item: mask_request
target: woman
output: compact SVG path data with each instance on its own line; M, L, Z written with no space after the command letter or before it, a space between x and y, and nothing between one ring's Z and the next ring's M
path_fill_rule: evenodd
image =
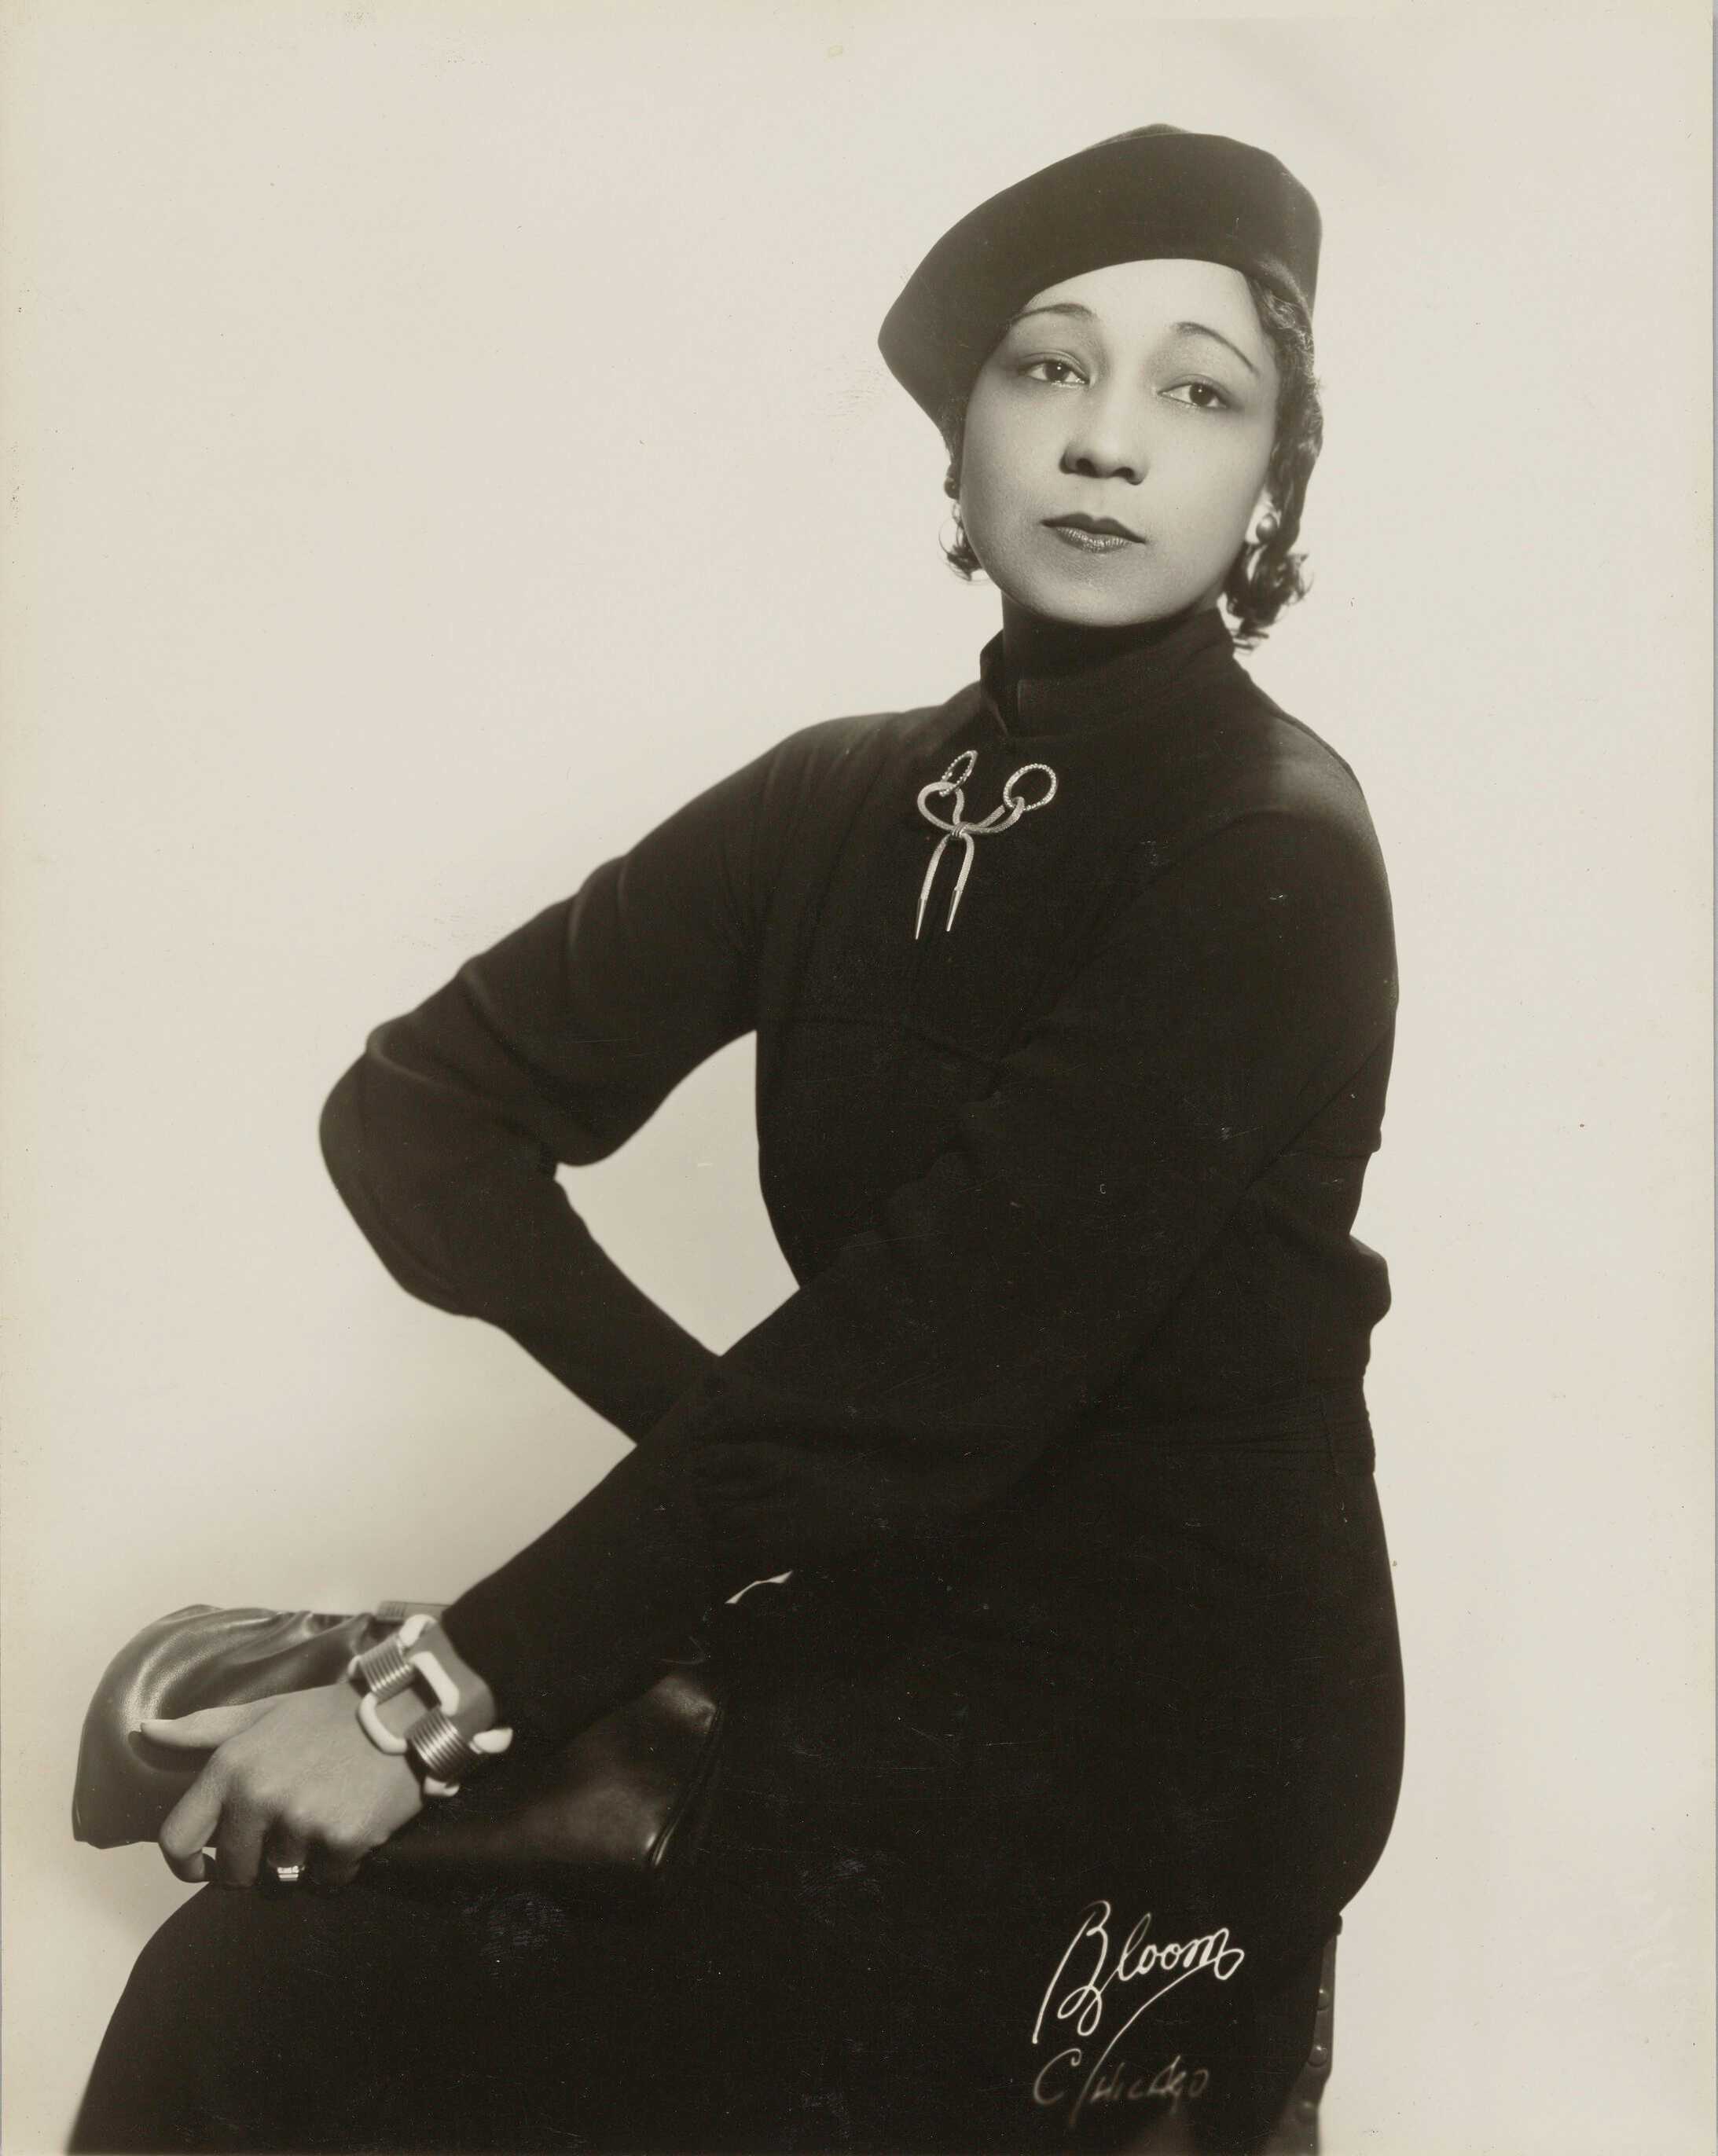
M324 1111L328 1167L385 1264L414 1295L496 1323L638 1444L565 1518L447 1609L435 1644L457 1681L466 1747L494 1723L560 1738L641 1689L704 1608L789 1570L789 1596L734 1604L743 1680L714 1813L686 1904L653 1925L601 1924L517 1893L407 1903L366 1883L361 1860L424 1803L419 1772L364 1737L342 1686L152 1729L218 1749L161 1835L182 1876L319 1881L351 1892L197 1896L146 1950L97 2062L77 2148L974 2149L1120 2146L1155 2118L1207 2150L1258 2147L1304 2056L1319 1949L1385 1845L1401 1777L1401 1666L1361 1378L1388 1291L1384 1263L1349 1233L1381 1120L1397 997L1387 885L1363 797L1346 763L1262 692L1235 658L1302 589L1294 542L1320 433L1309 331L1320 227L1312 198L1265 151L1160 125L1095 144L983 203L931 249L883 323L884 357L944 434L962 569L983 566L1003 603L976 681L939 706L808 726L712 788L370 1040ZM615 1149L699 1060L755 1029L762 1184L799 1289L725 1356L708 1354L607 1261L568 1205L553 1172Z

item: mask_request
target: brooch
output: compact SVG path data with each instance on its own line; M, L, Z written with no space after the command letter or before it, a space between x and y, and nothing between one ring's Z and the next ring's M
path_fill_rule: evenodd
M1057 781L1052 768L1039 762L1021 766L1003 785L1001 803L982 819L969 822L964 816L964 783L970 778L976 761L976 751L967 748L949 764L941 778L925 786L917 796L919 812L943 834L932 855L919 894L914 940L918 940L939 863L952 837L962 840L964 852L945 922L945 931L951 929L974 859L977 836L996 834L1013 828L1023 814L1047 805L1056 794ZM1042 773L1048 783L1035 799L1023 798L1016 790L1021 780L1033 773ZM952 805L945 819L930 805L934 798L953 795Z

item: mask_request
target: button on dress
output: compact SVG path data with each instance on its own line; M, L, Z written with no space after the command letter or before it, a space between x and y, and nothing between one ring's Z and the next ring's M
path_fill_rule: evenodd
M369 1924L368 1940L440 1924L444 1979L508 2058L461 2147L1114 2148L1168 2102L1186 2102L1207 2146L1244 2148L1302 2062L1247 2043L1248 2015L1305 1974L1385 1846L1402 1774L1402 1670L1363 1374L1390 1294L1385 1261L1350 1232L1383 1116L1398 993L1387 881L1363 792L1343 757L1257 686L1214 606L1094 647L1087 664L1034 675L992 639L974 681L938 706L826 720L791 733L685 805L369 1041L324 1111L324 1155L355 1218L401 1285L441 1308L493 1322L637 1442L578 1505L446 1612L447 1630L517 1724L562 1738L646 1686L687 1629L718 1609L738 1689L708 1837L677 1915L599 1942L600 1926L496 1902L431 1914L373 1892L270 1924ZM612 1265L554 1174L613 1152L699 1061L754 1032L759 1176L795 1291L724 1355L711 1354ZM211 1962L255 1953L253 1919L220 1914ZM614 1979L599 2011L577 1974L599 1945Z

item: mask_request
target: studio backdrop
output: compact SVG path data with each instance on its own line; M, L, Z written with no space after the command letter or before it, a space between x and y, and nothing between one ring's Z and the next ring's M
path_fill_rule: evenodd
M1355 1231L1389 1260L1369 1387L1407 1688L1407 1769L1390 1845L1348 1916L1325 2144L1336 2156L1691 2156L1711 2145L1709 27L1690 6L1159 18L1135 5L14 3L0 16L3 383L7 2148L58 2144L105 2017L150 1929L185 1892L148 1847L101 1855L72 1845L68 1804L78 1722L113 1648L147 1619L191 1600L355 1609L388 1595L451 1597L534 1536L620 1455L625 1442L498 1334L409 1300L359 1236L318 1155L321 1104L381 1017L405 1009L702 787L813 719L939 701L974 676L998 596L945 566L944 451L877 353L877 324L924 247L973 201L1098 136L1155 120L1235 135L1275 151L1325 216L1317 363L1327 445L1307 497L1305 598L1246 662L1263 686L1353 764L1376 824L1395 897L1402 993L1389 1111ZM579 1207L607 1249L695 1333L727 1348L790 1291L759 1197L741 1040L693 1074L622 1153L575 1176Z

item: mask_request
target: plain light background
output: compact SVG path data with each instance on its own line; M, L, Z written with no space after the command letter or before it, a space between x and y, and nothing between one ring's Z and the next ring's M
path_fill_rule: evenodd
M327 1089L374 1024L785 731L841 712L941 701L974 674L995 592L943 566L940 446L874 350L885 307L924 249L959 213L1023 173L1148 119L1264 144L1303 177L1323 211L1324 455L1304 542L1316 578L1249 664L1356 767L1383 840L1397 907L1400 1034L1384 1141L1357 1231L1386 1255L1397 1306L1376 1335L1371 1386L1409 1686L1406 1785L1392 1841L1349 1911L1326 2146L1381 2156L1697 2156L1712 2139L1709 24L1682 7L1158 19L1139 5L14 4L3 9L8 2147L56 2147L131 1961L183 1892L152 1852L74 1846L68 1804L79 1719L107 1656L141 1623L189 1599L344 1608L403 1593L450 1595L509 1554L625 1448L502 1337L396 1291L326 1181L314 1126ZM726 1051L614 1160L576 1178L582 1209L622 1262L697 1332L726 1348L789 1291L754 1170L748 1043Z

